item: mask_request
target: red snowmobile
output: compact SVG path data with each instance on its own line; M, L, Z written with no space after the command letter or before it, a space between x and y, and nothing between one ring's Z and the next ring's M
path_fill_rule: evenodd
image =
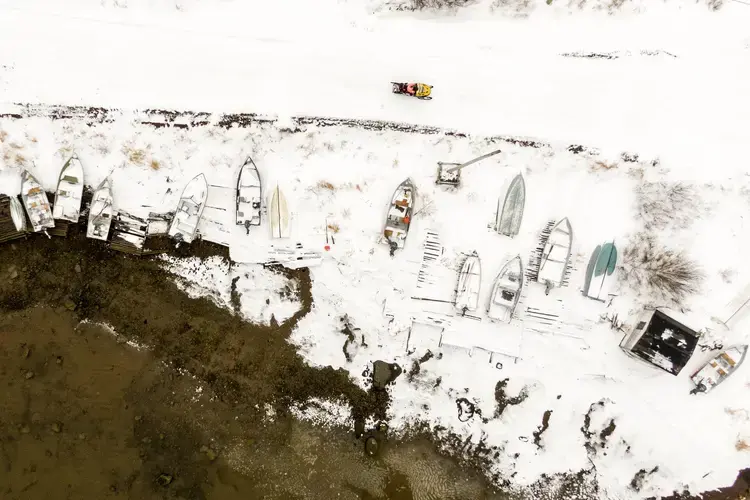
M411 96L425 100L432 100L431 93L432 86L421 83L406 83L392 82L392 92L395 94L402 94Z

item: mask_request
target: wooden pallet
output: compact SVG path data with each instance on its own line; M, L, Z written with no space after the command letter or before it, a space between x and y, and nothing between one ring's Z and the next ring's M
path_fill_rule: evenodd
M422 291L426 291L437 284L438 280L434 271L437 264L444 251L437 232L428 230L423 246L423 252L422 259L419 270L417 274L417 282L416 289Z

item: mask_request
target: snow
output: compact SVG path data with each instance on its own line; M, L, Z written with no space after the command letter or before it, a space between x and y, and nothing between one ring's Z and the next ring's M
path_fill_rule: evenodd
M596 478L608 497L641 498L688 487L694 493L729 484L748 459L736 441L750 437L746 396L750 373L743 368L705 397L691 397L689 375L717 353L698 351L677 378L626 356L618 346L622 336L599 317L616 315L631 329L644 305L662 305L620 284L611 304L586 299L580 292L590 251L613 238L620 251L643 225L635 189L646 182L685 182L694 188L693 208L658 231L658 237L697 261L707 276L700 292L684 305L705 321L694 328L707 330L702 342L747 343L747 315L734 315L730 330L709 320L731 303L746 304L748 228L747 133L750 120L750 38L747 34L750 8L732 1L713 14L700 1L631 2L614 15L591 8L570 11L566 2L536 3L526 20L485 0L451 14L387 11L386 2L282 1L272 3L122 0L73 0L61 6L45 0L29 0L22 6L0 3L1 112L20 112L11 102L84 105L124 108L103 124L39 116L18 120L0 118L0 192L18 194L22 167L28 167L46 190L54 191L62 162L74 149L83 162L85 183L94 187L111 174L115 208L140 216L174 211L185 183L203 172L210 187L199 232L206 239L230 246L231 266L221 259L165 259L165 265L189 296L206 297L254 322L284 321L299 309L292 282L255 264L294 251L319 264L311 269L314 309L299 322L291 339L309 364L345 368L362 388L368 385L362 374L376 358L400 364L405 370L393 386L389 426L395 433L418 419L502 449L492 468L522 490L545 474L596 467ZM507 260L520 253L526 267L544 225L568 216L574 229L571 281L545 295L542 284L526 284L518 306L519 318L506 325L488 322L484 312L494 278ZM264 227L245 229L234 224L236 174L249 155L259 168L266 200L270 186L283 186L293 221L288 245L278 247ZM137 124L144 108L232 113L251 112L279 120L232 127L155 128ZM415 214L406 243L392 259L379 240L393 188L409 176L417 187ZM451 304L414 300L413 295L452 301L462 258L476 249L484 269L476 320L455 317ZM519 234L513 240L493 232L498 200L519 170L527 183L526 209ZM427 134L307 125L304 116L383 120L459 130L473 135ZM437 162L463 162L499 147L503 153L465 168L457 191L434 185ZM427 270L436 283L423 290L415 289L427 230L437 232L445 253ZM391 96L388 81L418 79L435 85L432 102ZM349 414L338 402L314 401L299 417L345 425ZM495 386L506 378L508 398L525 393L527 399L495 416ZM364 337L344 351L340 318L345 312ZM487 419L459 420L456 401L466 397ZM639 470L657 467L637 493L627 486ZM429 349L433 354L410 383L406 372ZM553 413L537 448L533 438L547 409ZM613 419L617 427L603 446L597 439ZM593 446L580 430L589 411ZM538 147L498 138L538 138ZM420 51L403 51L404 41L419 40ZM558 322L543 321L544 313L559 316ZM232 302L232 280L240 299Z

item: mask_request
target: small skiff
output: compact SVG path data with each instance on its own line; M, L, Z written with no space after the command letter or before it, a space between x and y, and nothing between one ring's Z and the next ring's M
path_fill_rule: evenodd
M198 225L204 209L208 190L207 180L204 174L200 174L190 180L185 188L179 201L175 214L168 231L169 236L174 238L179 242L191 243L195 237Z
M586 291L586 296L593 299L603 301L608 297L611 288L615 280L613 275L616 268L617 258L617 251L614 242L608 242L596 248L592 256L593 266Z
M474 311L477 309L481 282L481 264L476 250L465 261L459 274L455 303L456 309L464 314L468 311Z
M726 349L711 360L691 376L691 380L696 386L691 392L691 394L708 392L720 384L736 371L743 362L746 356L748 349L748 345L738 345Z
M77 156L73 155L64 165L61 170L57 186L53 208L53 218L77 223L79 220L83 189L83 167Z
M526 191L525 184L522 174L520 173L512 180L504 198L498 199L498 207L496 225L496 231L500 234L512 237L516 236L519 232L524 212Z
M491 292L489 306L487 312L488 317L493 320L506 323L510 321L519 300L523 284L523 266L521 256L516 256L507 262L501 270L496 279Z
M573 234L571 224L567 218L563 218L552 229L543 250L541 260L538 276L539 283L546 283L548 287L555 286L561 286L570 257L571 251Z
M251 158L249 156L241 168L238 178L236 200L236 224L244 226L259 226L261 223L261 210L262 186L258 170Z
M405 247L405 242L409 229L414 206L415 192L413 181L408 177L396 188L389 206L383 232L385 242L392 246L394 245L399 249Z
M15 227L18 232L22 232L26 231L26 215L24 211L23 205L16 196L10 196L9 201L11 217L13 221Z
M268 205L269 223L271 230L271 234L272 238L289 238L291 234L290 219L290 215L286 198L278 183L271 193Z
M113 198L111 181L108 177L103 180L94 193L90 204L87 231L87 237L106 241L108 237L112 221L113 213Z
M54 228L55 225L47 196L38 181L25 169L22 175L22 199L34 232L42 231L48 228Z

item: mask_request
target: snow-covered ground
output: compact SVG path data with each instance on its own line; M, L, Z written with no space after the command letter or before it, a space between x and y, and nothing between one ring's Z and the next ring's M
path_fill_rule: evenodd
M611 498L637 498L689 488L693 493L731 483L738 469L747 466L750 423L746 401L750 374L745 368L708 396L689 396L689 375L712 355L699 350L678 378L628 359L618 348L621 335L599 319L605 312L631 323L643 304L655 302L622 286L610 307L580 296L587 259L596 245L614 239L621 250L653 215L640 213L636 191L657 194L679 181L692 186L689 206L666 207L674 221L656 222L655 235L700 263L706 277L699 294L688 299L684 306L706 319L707 341L748 342L743 319L731 332L708 320L750 283L744 250L748 243L747 131L750 127L750 5L728 0L717 13L694 1L628 2L618 9L570 7L569 2L532 2L519 13L513 2L481 1L451 13L393 11L400 1L218 2L136 0L0 1L0 112L15 111L14 102L254 113L280 116L279 126L256 124L249 128L156 129L132 124L127 113L113 122L89 126L76 120L0 119L0 192L18 194L21 167L28 167L48 191L54 189L63 161L75 150L83 161L86 185L95 186L112 172L115 208L139 213L172 211L187 181L201 172L208 176L209 194L202 233L230 247L233 258L244 261L267 236L265 225L249 234L231 224L233 182L247 154L255 160L265 186L282 185L293 213L292 240L325 255L321 265L312 269L314 310L299 323L291 339L310 363L343 367L365 386L363 372L375 358L398 363L406 370L392 388L391 428L399 429L418 418L502 448L494 468L520 488L547 474L596 466L597 479ZM526 264L545 223L565 217L572 222L574 268L568 285L545 296L538 283L528 284L519 306L521 320L509 326L490 325L483 313L492 279L509 257L520 254ZM239 312L252 321L289 318L299 307L289 296L295 285L254 265L231 266L221 261L174 260L165 263L189 294L210 296L223 306L237 310L231 287L241 294ZM443 332L423 323L451 307L410 297L451 298L461 255L477 250L484 268L478 321L452 317ZM388 202L396 186L409 175L418 188L417 211L405 249L392 258L378 240ZM303 115L399 121L461 130L471 137L310 126L295 134L282 129ZM527 181L527 206L520 234L512 241L488 229L505 186L520 171ZM464 170L462 188L453 192L434 185L437 161L460 162L499 148L504 152ZM427 230L435 231L446 249L430 290L415 289ZM390 80L422 80L435 85L433 101L424 102L390 94ZM505 378L508 398L526 393L526 399L495 417L495 386ZM346 313L364 337L344 350L339 318ZM525 314L529 306L561 316L560 328L542 327ZM460 422L456 400L472 401L484 416ZM541 138L539 148L484 137L499 135ZM654 467L638 493L628 486L636 474ZM429 349L435 356L409 378L412 363ZM321 413L330 405L333 420L346 421L346 411L323 401ZM548 409L553 412L537 446L533 437ZM604 445L594 443L613 420L616 426ZM573 143L590 147L580 153L567 148ZM587 415L589 439L581 432Z
M696 190L690 206L676 206L671 212L674 222L659 230L664 241L699 261L707 277L700 294L685 304L704 319L710 341L748 342L741 325L729 332L708 319L746 286L750 278L743 253L747 238L744 219L750 186L741 164L715 172L710 185L697 179L690 168L646 158L636 161L594 150L575 153L565 144L523 145L501 140L310 125L293 134L282 130L288 123L225 129L209 126L185 130L131 125L127 120L91 126L72 120L37 118L0 121L4 162L0 174L2 192L18 193L21 165L27 165L47 189L53 189L65 155L74 147L84 165L86 184L95 185L112 171L115 209L165 211L172 209L183 185L198 172L206 172L209 184L236 176L247 154L252 154L262 178L284 180L293 214L293 237L322 252L323 264L312 268L314 309L298 325L291 338L309 363L346 368L363 387L369 382L362 374L376 358L400 364L405 370L392 388L391 427L397 430L419 419L503 448L494 468L522 487L544 474L597 466L598 480L614 499L667 493L685 486L697 491L731 483L737 470L748 463L740 441L750 438L745 399L750 373L743 369L708 396L690 396L688 376L712 354L698 351L678 378L627 358L617 346L622 336L599 317L616 313L631 326L641 305L654 301L620 286L611 307L580 295L587 260L595 245L614 239L621 250L643 225L635 192L654 181L688 183ZM232 309L232 279L236 277L242 315L253 321L285 320L299 308L289 295L297 286L258 266L226 263L216 258L201 262L196 259L168 259L165 263L189 294L207 296ZM490 323L484 313L492 280L508 258L519 253L526 264L547 221L566 217L572 221L574 269L568 285L545 295L541 284L529 283L519 304L520 319L507 327ZM451 317L444 332L425 323L428 316L453 315L450 305L410 299L413 295L451 300L462 255L477 250L484 268L478 320ZM405 249L392 258L378 241L391 192L408 175L418 188L416 214ZM526 178L527 202L520 234L512 240L490 230L499 197L518 171ZM426 231L437 232L445 250L430 290L416 288ZM434 185L437 161L458 162L498 149L503 152L467 168L458 191ZM525 391L527 398L495 417L495 387L504 378L509 399ZM616 427L603 449L587 447L581 428L588 412L593 443L613 419ZM360 331L344 356L340 318L344 313ZM560 315L560 327L544 327L525 312L530 307ZM463 397L483 413L463 423L455 402ZM627 487L637 471L658 467L637 494ZM249 245L262 240L263 227L247 235L243 228L231 235ZM546 410L553 411L537 447L533 439ZM410 378L411 365L429 350L435 354ZM329 420L346 421L346 410L333 405L337 412ZM325 225L334 239L326 252Z

